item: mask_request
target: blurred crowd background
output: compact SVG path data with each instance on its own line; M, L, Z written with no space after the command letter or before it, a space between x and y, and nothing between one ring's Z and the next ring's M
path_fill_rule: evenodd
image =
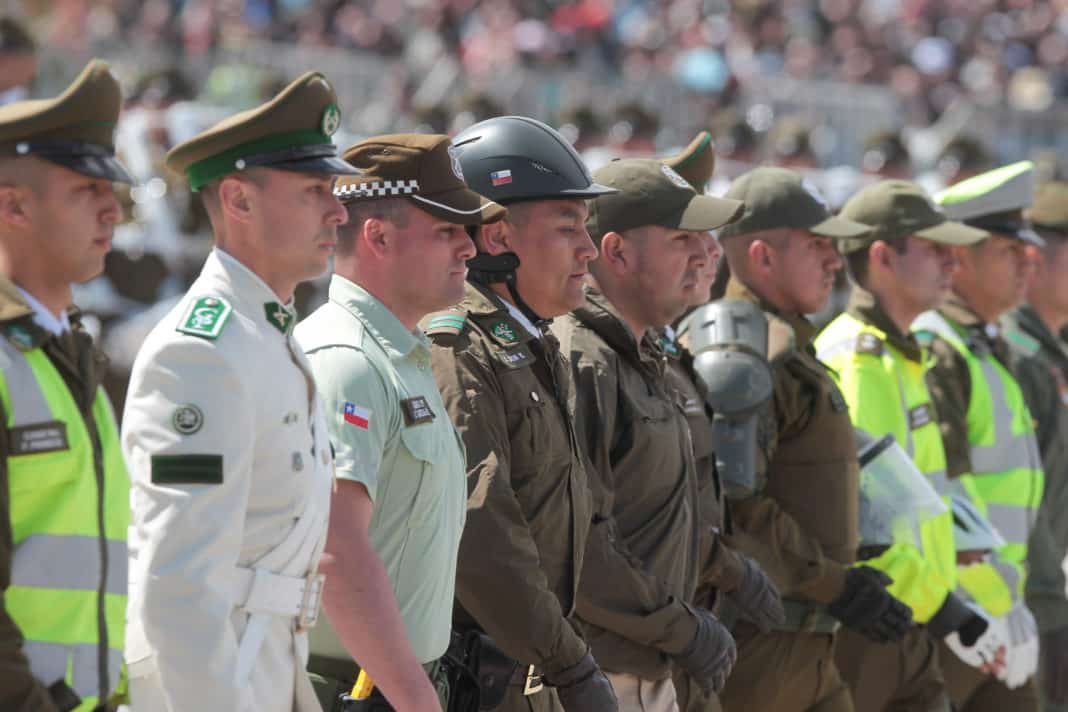
M124 160L141 182L125 197L129 221L120 228L105 276L79 289L77 297L112 360L111 395L121 405L126 374L142 338L194 278L211 243L204 214L179 177L168 175L161 162L166 150L226 115L262 102L303 70L322 70L335 86L342 101L343 129L336 139L343 147L367 135L400 131L456 132L481 119L505 113L527 114L559 128L595 167L616 156L673 152L705 128L713 133L719 159L710 192L722 192L730 179L757 163L769 162L804 170L835 205L878 176L915 178L931 191L1004 162L1032 157L1046 177L1060 174L1068 148L1068 0L0 0L0 103L59 92L92 55L109 59L129 98L117 140ZM322 300L322 282L306 286L299 295L302 312Z

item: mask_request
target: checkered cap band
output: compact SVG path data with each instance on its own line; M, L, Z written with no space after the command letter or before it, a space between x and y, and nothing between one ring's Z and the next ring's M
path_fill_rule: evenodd
M344 199L383 197L415 194L419 192L418 180L413 179L393 181L388 180L365 183L354 183L336 186L333 193L339 198Z

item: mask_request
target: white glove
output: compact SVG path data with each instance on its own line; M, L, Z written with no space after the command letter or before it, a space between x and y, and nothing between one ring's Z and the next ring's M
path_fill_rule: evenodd
M1023 685L1037 672L1039 657L1039 638L1036 621L1027 607L1020 601L1002 617L1008 636L1010 645L1007 660L1007 671L1004 681L1007 687L1015 689Z
M947 645L961 660L970 666L983 670L1003 679L1007 671L1005 663L1009 648L1007 631L1004 623L999 619L993 619L978 605L970 602L966 604L978 615L987 620L988 625L986 630L971 647L965 647L955 631L944 638Z

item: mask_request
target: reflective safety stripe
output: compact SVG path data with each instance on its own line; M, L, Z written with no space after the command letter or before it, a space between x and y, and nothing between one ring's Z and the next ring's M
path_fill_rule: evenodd
M47 686L59 680L65 680L81 698L95 698L99 697L98 660L98 647L92 644L78 644L70 645L32 640L26 640L22 648L29 660L33 675ZM121 649L109 648L107 657L109 690L115 690L118 684L122 658Z
M987 386L991 395L995 434L994 443L988 446L978 445L971 445L971 459L974 474L979 475L990 473L1001 474L1008 470L1026 467L1032 469L1041 468L1041 458L1034 435L1030 431L1018 434L1013 432L1014 414L1009 405L1004 381L998 369L987 359L978 359Z
M836 357L843 354L855 352L856 337L854 334L851 338L842 340L826 346L820 344L818 351L818 359L825 363L829 363Z
M12 567L11 584L17 586L73 590L97 591L100 585L101 569L99 538L88 536L35 534L29 536L16 546ZM105 592L120 595L127 595L127 546L124 540L106 540L108 568Z
M955 495L960 496L970 501L974 501L972 494L968 492L963 483L959 478L950 478L945 470L940 470L928 475L931 481L932 486L940 495L947 496Z
M1014 505L987 503L986 508L988 518L1008 543L1015 543L1026 544L1031 530L1033 513L1031 507L1027 505Z
M12 419L11 427L18 427L53 420L53 416L28 359L5 339L0 339L0 367L3 371L11 403L13 407L9 408Z

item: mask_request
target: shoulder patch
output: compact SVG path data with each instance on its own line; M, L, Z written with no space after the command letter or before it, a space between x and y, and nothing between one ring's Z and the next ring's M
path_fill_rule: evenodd
M525 367L533 363L536 359L529 349L522 345L509 348L502 348L492 349L492 355L495 361L500 364L505 368L509 370Z
M224 298L213 296L204 296L193 299L175 329L179 332L212 340L216 339L222 331L232 313L232 306Z
M858 334L855 346L855 352L859 354L867 354L875 356L881 356L884 351L884 345L882 340L873 333L865 331Z
M467 317L466 312L458 310L449 310L432 314L424 319L422 327L427 336L444 335L456 336L463 330Z
M1041 350L1041 344L1035 339L1021 330L1014 329L1003 332L1005 337L1012 345L1021 349L1028 355L1035 355Z

